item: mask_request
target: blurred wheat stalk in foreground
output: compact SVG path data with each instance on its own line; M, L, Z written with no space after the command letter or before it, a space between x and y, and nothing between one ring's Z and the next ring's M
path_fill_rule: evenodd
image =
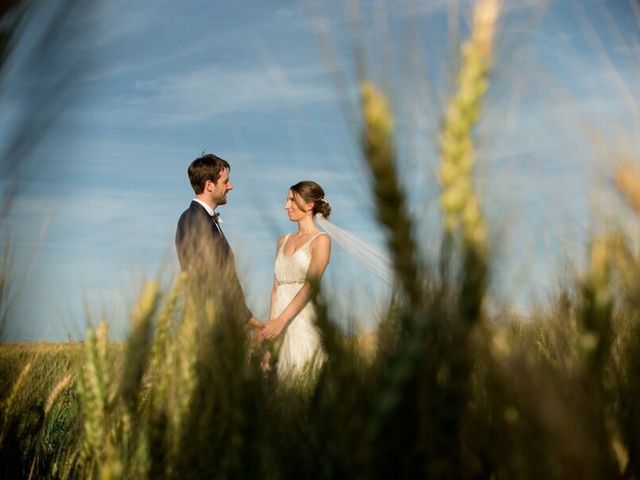
M458 90L447 107L443 124L439 177L442 184L441 204L447 232L451 235L460 224L468 248L476 249L481 255L485 253L487 238L487 229L473 184L472 171L475 160L472 129L480 114L482 99L488 88L488 77L491 65L491 57L499 10L498 0L482 0L475 5L471 39L462 47L462 62L458 78Z

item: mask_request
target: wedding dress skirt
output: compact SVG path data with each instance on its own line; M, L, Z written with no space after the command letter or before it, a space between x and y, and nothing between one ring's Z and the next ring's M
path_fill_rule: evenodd
M317 328L314 323L315 311L311 301L288 324L279 353L277 365L277 375L280 380L296 380L305 375L310 374L320 366L326 357L321 349L320 337ZM277 283L273 314L275 318L282 312L304 285L311 259L310 244L319 233L300 247L291 255L283 254L283 248L289 236L285 237L276 256L275 265L275 275Z

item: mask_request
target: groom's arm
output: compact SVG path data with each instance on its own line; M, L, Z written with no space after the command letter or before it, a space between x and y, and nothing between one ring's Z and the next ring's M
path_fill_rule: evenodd
M261 327L262 323L258 321L249 308L246 303L244 293L236 272L233 256L230 257L228 266L227 279L227 284L230 288L229 294L231 295L232 300L235 305L237 318L247 325L254 327Z
M187 229L185 225L187 223L186 212L180 216L176 229L175 242L176 251L181 269L183 271L187 270L187 264L188 266L187 258L186 245L187 241L186 237L187 233Z
M257 319L253 314L247 323L248 326L251 327L260 329L261 328L265 325Z

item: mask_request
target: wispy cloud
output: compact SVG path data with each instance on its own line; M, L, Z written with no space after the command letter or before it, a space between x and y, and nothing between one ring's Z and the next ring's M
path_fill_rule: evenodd
M141 127L187 125L234 113L269 111L320 103L335 98L330 86L323 82L323 70L318 68L287 69L287 83L282 83L280 74L272 69L257 67L242 69L229 69L212 66L177 74L170 74L157 78L149 78L136 81L131 92L102 104L86 105L74 112L77 118L88 121L113 122L120 124L135 123Z

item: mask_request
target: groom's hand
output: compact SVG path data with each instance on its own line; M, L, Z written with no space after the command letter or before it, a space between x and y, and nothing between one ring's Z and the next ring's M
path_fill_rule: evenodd
M264 323L257 320L255 316L253 316L248 320L247 324L250 328L251 327L255 328L259 330L263 328L264 327Z

